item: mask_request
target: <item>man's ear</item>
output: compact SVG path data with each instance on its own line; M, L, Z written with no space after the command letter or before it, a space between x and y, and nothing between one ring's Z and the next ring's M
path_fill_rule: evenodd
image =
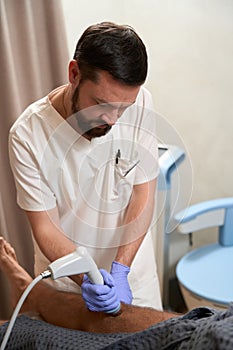
M79 82L81 78L81 74L78 63L76 60L71 60L69 63L69 81L71 84L78 85Z

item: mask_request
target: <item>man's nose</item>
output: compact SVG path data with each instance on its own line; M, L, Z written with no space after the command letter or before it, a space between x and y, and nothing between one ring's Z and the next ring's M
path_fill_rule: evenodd
M116 122L119 117L118 109L115 109L110 112L102 114L102 116L101 117L104 122L110 126L116 125L115 124Z

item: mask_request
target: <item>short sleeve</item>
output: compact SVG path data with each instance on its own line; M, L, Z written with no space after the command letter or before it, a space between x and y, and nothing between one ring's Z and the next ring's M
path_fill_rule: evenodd
M12 132L10 132L9 137L9 151L10 163L11 167L14 177L16 186L17 194L17 202L20 207L25 210L36 211L42 211L54 208L56 205L56 198L54 194L51 190L41 174L37 157L33 153L28 144L27 141L19 139L19 137Z
M138 156L139 162L136 173L135 180L135 184L139 184L150 181L158 177L159 172L158 151L158 144L156 130L156 114L154 110L153 103L151 95L148 91L144 89L142 96L139 102L139 108L141 115L141 121L137 140L138 146Z

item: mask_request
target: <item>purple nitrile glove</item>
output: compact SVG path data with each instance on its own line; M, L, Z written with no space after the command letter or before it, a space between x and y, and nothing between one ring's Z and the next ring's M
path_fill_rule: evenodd
M103 277L104 281L104 285L97 284L93 284L85 274L83 282L81 286L82 294L84 300L87 307L90 311L94 311L110 313L114 313L120 310L120 301L117 292L116 288L115 283L111 275L104 269L99 270Z
M115 261L113 261L110 273L113 278L115 282L117 293L120 300L121 301L126 304L131 304L133 299L132 294L127 277L131 269L127 266Z

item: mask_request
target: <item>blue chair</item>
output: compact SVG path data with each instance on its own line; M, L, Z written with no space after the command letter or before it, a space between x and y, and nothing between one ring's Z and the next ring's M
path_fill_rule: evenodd
M210 306L222 309L226 308L233 299L233 197L229 198L225 198L207 201L194 205L179 213L175 216L175 220L178 225L178 233L187 234L203 229L216 226L219 227L219 233L218 242L213 244L207 245L191 251L181 258L176 267L176 273L183 296L188 309L200 306Z

